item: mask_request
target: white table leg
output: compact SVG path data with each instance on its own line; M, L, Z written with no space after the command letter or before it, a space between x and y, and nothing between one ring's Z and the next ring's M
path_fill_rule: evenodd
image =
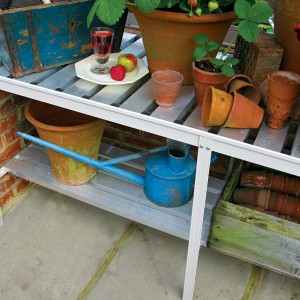
M192 300L193 296L195 283L198 260L199 252L200 248L201 236L205 205L208 181L210 164L211 154L212 140L205 138L200 138L198 152L196 171L195 185L193 203L189 241L187 258L185 278L183 296L183 300Z

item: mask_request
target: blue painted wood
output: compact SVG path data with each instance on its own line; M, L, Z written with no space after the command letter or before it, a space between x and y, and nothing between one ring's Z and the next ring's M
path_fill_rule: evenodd
M3 62L4 66L11 72L13 76L18 77L35 72L39 72L43 70L70 63L83 59L92 53L89 30L87 27L87 16L94 1L88 0L75 0L71 2L60 2L49 5L40 5L27 8L8 10L3 12L0 16L0 40L1 44L0 53L0 58ZM93 22L92 26L98 26L103 25L96 17Z

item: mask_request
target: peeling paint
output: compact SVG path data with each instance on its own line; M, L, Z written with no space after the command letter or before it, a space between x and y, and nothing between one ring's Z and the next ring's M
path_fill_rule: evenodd
M22 40L20 39L16 42L20 45L24 45L22 44L28 43L28 40L24 39Z
M51 24L48 25L51 30L57 33L61 33L60 32L59 28L58 28Z
M80 52L83 53L90 51L92 49L92 45L89 43L90 44L85 44L81 46Z
M28 29L24 30L23 30L19 32L21 34L19 35L28 36L29 34Z

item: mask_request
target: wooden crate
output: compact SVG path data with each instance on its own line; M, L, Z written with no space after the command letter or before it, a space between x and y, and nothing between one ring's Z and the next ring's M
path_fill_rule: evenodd
M240 176L245 164L244 162L240 161L234 170L225 188L213 213L211 231L208 243L208 247L223 253L278 272L300 278L300 225L244 207L231 203L232 194L239 181Z
M60 2L44 5L40 5L6 10L0 13L0 59L13 76L18 77L35 72L39 72L43 70L70 63L80 60L92 54L92 48L90 42L90 35L87 26L87 16L94 2L91 0L73 0L66 2ZM117 52L120 48L121 36L118 40L116 37L113 46L113 52ZM99 26L104 25L95 17L92 26ZM122 35L124 29L126 17L124 13L123 27L121 30ZM114 30L120 24L116 24Z
M250 77L255 85L258 86L262 83L265 78L267 78L268 73L274 70L279 70L283 54L283 50L274 40L274 36L263 31L262 30L258 38L255 42L251 43L246 42L239 36L237 37L235 46L234 57L238 58L240 62L235 68L236 73L240 74L244 74Z

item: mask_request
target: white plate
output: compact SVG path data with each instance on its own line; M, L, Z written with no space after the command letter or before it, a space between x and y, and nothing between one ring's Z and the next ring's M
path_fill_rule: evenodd
M149 72L148 68L145 64L143 60L138 58L137 67L131 72L126 73L125 78L121 81L116 81L111 78L110 74L102 75L97 75L90 70L99 64L95 60L94 54L88 57L76 63L75 62L75 67L76 75L80 78L96 83L104 85L116 85L132 83L136 81L141 78ZM114 53L110 55L109 61L105 64L110 67L117 65L117 61L121 53Z

